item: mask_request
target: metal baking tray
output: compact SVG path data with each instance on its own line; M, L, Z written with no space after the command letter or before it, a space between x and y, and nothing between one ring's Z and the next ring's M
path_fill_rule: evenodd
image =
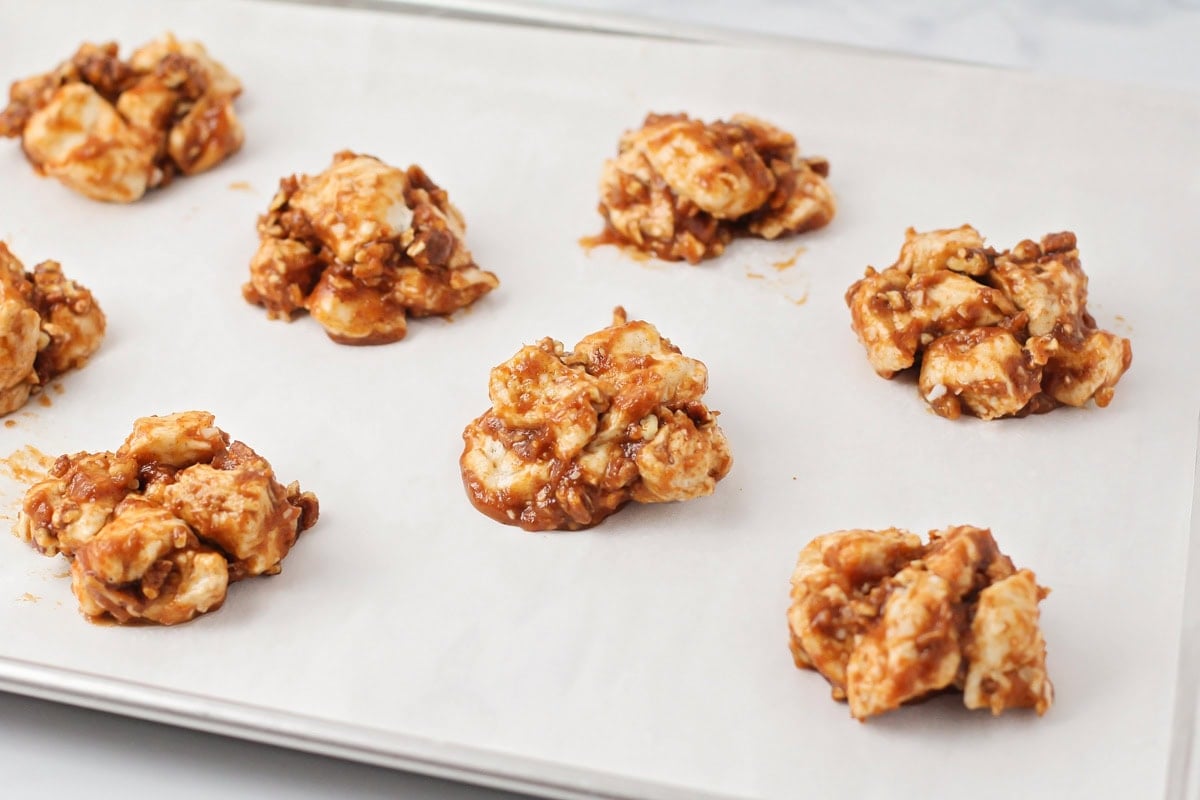
M49 68L84 40L116 39L131 47L167 29L202 42L244 81L245 149L223 166L122 208L90 202L33 175L14 142L0 143L0 236L29 264L51 257L94 292L110 317L109 337L92 362L0 431L0 451L32 446L49 454L116 447L137 416L201 407L322 498L322 516L274 577L236 585L222 610L177 629L94 627L78 617L61 562L42 558L15 538L0 537L0 689L221 733L554 797L744 797L948 795L1153 796L1166 788L1170 753L1195 723L1178 708L1195 690L1179 679L1200 386L1190 229L1200 198L1200 103L1189 97L774 41L730 45L574 29L277 2L0 2L0 28L21 31L0 49L3 81ZM570 343L605 324L619 303L710 367L709 395L734 448L735 467L713 497L678 505L628 508L591 532L533 535L493 523L466 502L457 471L462 426L485 409L488 368L547 334ZM858 725L817 675L793 668L783 618L795 554L814 535L843 527L900 525L919 532L953 523L990 525L1006 551L1054 591L1041 608L1057 702L1047 715L969 713L946 697ZM891 264L907 226L938 227L974 223L997 247L1065 228L1077 232L1098 322L1133 339L1134 363L1110 407L996 422L946 421L927 412L912 383L877 379L849 329L842 294L867 264ZM282 175L321 170L344 147L423 166L464 212L476 261L500 275L501 288L455 319L415 321L405 342L366 350L333 345L313 321L270 322L238 294L256 243L254 224ZM753 112L795 133L806 152L828 156L841 211L829 228L784 242L736 242L721 259L695 267L636 261L613 249L582 250L578 237L598 231L596 180L619 135L653 109L711 118ZM24 487L8 480L0 498L12 518Z

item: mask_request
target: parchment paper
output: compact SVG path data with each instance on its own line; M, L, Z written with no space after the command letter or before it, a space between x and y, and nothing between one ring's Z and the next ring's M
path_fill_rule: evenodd
M117 447L137 416L201 407L320 497L323 517L286 560L281 576L235 585L223 610L177 629L94 627L78 617L61 561L45 559L14 538L0 537L0 687L303 747L555 795L799 797L1152 797L1164 790L1175 696L1200 382L1193 233L1200 194L1200 105L1185 97L800 46L756 51L263 2L0 2L0 80L49 69L85 39L139 44L165 29L202 41L244 81L245 149L225 165L125 207L96 204L32 173L15 142L0 142L0 234L29 266L50 257L93 290L111 319L108 340L86 369L66 376L50 408L31 404L0 437L3 453L31 444L50 454ZM709 399L732 443L736 466L713 497L680 505L629 508L591 532L532 535L493 523L466 502L457 468L462 426L485 409L488 368L546 334L568 343L605 325L619 303L710 367ZM839 528L899 525L919 532L957 522L991 526L1003 548L1053 590L1042 609L1057 702L1047 715L970 713L947 697L858 725L815 673L796 671L786 648L787 583L797 552L813 536ZM868 264L890 265L907 228L955 226L973 223L999 248L1065 228L1077 232L1097 321L1133 340L1134 361L1111 406L1001 422L947 421L927 412L912 381L877 379L854 338L841 294ZM464 212L476 261L500 275L501 289L452 321L415 321L403 343L365 350L332 345L313 321L270 322L238 294L256 243L254 224L284 174L319 171L343 147L423 166ZM601 163L646 112L679 110L708 118L749 111L795 132L805 151L828 156L841 210L827 230L778 243L736 242L720 260L695 267L638 262L610 248L586 253L576 239L599 230L596 185ZM12 517L23 487L8 485L4 499Z

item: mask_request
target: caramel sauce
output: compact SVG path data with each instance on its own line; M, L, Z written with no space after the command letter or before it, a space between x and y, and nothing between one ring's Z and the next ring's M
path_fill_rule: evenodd
M599 246L612 245L618 245L622 243L607 230L598 235L594 235L584 236L578 239L578 244L584 249L586 253L590 254L593 249Z
M612 245L618 247L622 253L637 262L648 262L653 258L653 254L640 249L617 236L610 230L606 230L600 234L581 237L577 242L589 256L595 247Z
M5 475L18 482L32 484L45 478L55 460L31 445L26 445L8 456L0 459L0 474Z
M52 407L52 401L50 397L44 393L40 393L37 401L40 406L45 407Z
M156 627L156 623L150 620L140 617L132 617L128 619L120 621L110 614L106 613L100 615L94 616L84 613L81 610L80 615L89 623L98 627L117 627L128 628L143 627L147 628L152 627ZM219 606L210 609L210 612L218 610Z
M772 264L773 268L781 272L789 269L795 266L800 255L807 251L805 246L799 246L789 258Z
M52 384L52 388L55 393L60 395L64 393L65 389L64 385L60 382L55 382L57 383Z
M6 428L12 428L16 427L17 423L15 420L10 419L6 420L4 424Z
M28 592L24 592L18 599L18 602L36 603L42 598L41 597Z
M653 256L651 254L630 245L624 245L620 247L624 254L633 260L637 262L643 263L651 261Z
M228 188L233 191L240 191L253 192L254 190L251 184L246 181L236 181L229 184Z

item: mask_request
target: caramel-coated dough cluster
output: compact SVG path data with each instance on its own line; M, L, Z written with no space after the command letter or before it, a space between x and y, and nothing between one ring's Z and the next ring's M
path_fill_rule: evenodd
M36 169L94 200L128 203L141 198L147 190L168 184L176 174L195 175L214 166L242 147L243 131L233 109L234 100L242 91L241 83L196 42L181 42L168 33L135 51L126 62L119 57L116 43L86 44L53 71L15 82L10 89L10 102L0 115L0 136L21 137L25 154Z
M298 534L317 522L318 499L294 482L285 487L278 482L269 463L241 441L230 441L208 412L192 411L137 420L131 434L117 451L59 456L48 477L27 490L15 533L48 557L61 553L71 560L72 588L84 615L94 619L108 618L121 624L140 620L172 626L221 606L229 583L244 578L278 573Z
M32 272L27 272L21 262L0 241L0 415L8 414L24 405L32 393L58 374L83 366L102 343L106 326L106 318L89 290L66 278L57 262L47 261L37 264Z
M1087 278L1081 267L1074 233L1047 234L1039 244L1027 239L1006 252L984 247L982 236L969 224L957 228L918 233L909 228L897 263L881 272L868 267L865 277L853 284L845 295L854 328L876 373L886 378L918 364L920 393L939 415L955 419L963 412L985 419L1048 411L1060 405L1083 406L1093 399L1101 408L1110 404L1116 384L1133 359L1129 340L1099 329L1087 309Z
M585 337L568 353L560 342L548 338L520 350L514 357L492 370L488 388L493 407L465 428L461 470L468 495L478 510L500 521L532 531L581 529L598 523L630 500L646 503L679 501L711 494L732 463L728 442L702 398L707 388L707 370L702 362L685 357L647 321L627 322L623 308L616 309L612 326Z
M402 171L373 157L345 151L335 155L332 166L316 176L299 175L283 179L267 213L259 219L260 246L250 264L250 281L242 289L247 301L264 306L271 318L289 319L299 310L307 310L337 343L359 345L385 344L403 339L407 330L406 316L445 315L468 305L500 284L494 274L478 268L465 244L465 223L458 209L449 202L448 195L416 165Z
M607 222L603 239L629 245L666 260L686 260L692 264L721 254L735 236L754 236L770 239L822 227L833 218L837 206L826 180L830 166L825 158L800 156L794 136L749 115L736 115L729 120L707 123L681 115L649 115L640 129L625 133L620 141L618 156L605 162L600 183L600 212Z
M834 699L848 701L851 714L860 721L945 689L961 690L967 709L990 709L994 715L1011 708L1032 708L1042 715L1053 702L1053 689L1045 668L1045 645L1039 625L1038 602L1048 594L1028 569L1017 570L986 529L962 526L932 532L926 545L915 535L899 529L841 531L817 537L802 550L792 579L791 604L788 614L791 648L797 667L815 669L830 682Z

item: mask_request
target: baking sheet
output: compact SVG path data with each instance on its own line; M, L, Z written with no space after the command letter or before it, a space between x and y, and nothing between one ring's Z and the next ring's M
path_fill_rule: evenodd
M1168 800L1186 800L1200 795L1200 732L1197 728L1197 721L1200 717L1200 453L1198 453L1194 482L1191 524L1191 544L1189 548L1184 598L1183 625L1176 692L1176 705L1166 793Z
M1199 385L1189 230L1200 193L1200 108L1189 98L804 47L746 50L264 3L0 3L0 29L19 32L0 52L5 80L49 67L85 38L139 43L166 28L204 41L248 86L238 108L249 133L245 150L215 172L181 182L133 207L98 206L32 174L12 142L0 149L0 234L28 264L52 257L95 292L111 318L107 344L46 408L33 404L0 433L0 451L31 445L49 453L115 447L138 415L202 407L321 497L323 518L288 557L282 576L236 585L222 611L176 630L97 628L79 620L60 562L0 539L0 684L3 688L367 760L559 796L887 797L970 792L974 796L1157 796L1165 786L1178 661ZM550 334L569 343L604 324L619 302L709 365L712 404L733 445L736 467L712 498L681 505L629 508L590 533L530 535L499 526L471 509L456 471L462 426L486 407L486 371L525 343ZM841 527L900 525L919 531L961 521L992 526L1005 550L1055 590L1042 609L1058 702L1046 716L969 714L950 697L857 725L815 674L795 671L786 648L787 581L797 551L814 535ZM954 225L971 221L999 247L1066 227L1078 232L1096 318L1134 341L1134 364L1110 407L995 423L948 422L927 413L911 384L876 379L850 330L841 295L867 264L890 264L906 228ZM282 174L319 170L342 147L423 165L465 213L477 261L500 275L502 288L456 320L415 322L405 343L367 350L333 346L311 320L272 324L237 293L255 244L253 224ZM755 112L796 133L807 152L828 155L841 212L829 229L782 243L737 242L720 261L697 267L636 262L608 248L585 254L575 240L599 228L594 187L601 162L646 111L679 109L706 117Z

